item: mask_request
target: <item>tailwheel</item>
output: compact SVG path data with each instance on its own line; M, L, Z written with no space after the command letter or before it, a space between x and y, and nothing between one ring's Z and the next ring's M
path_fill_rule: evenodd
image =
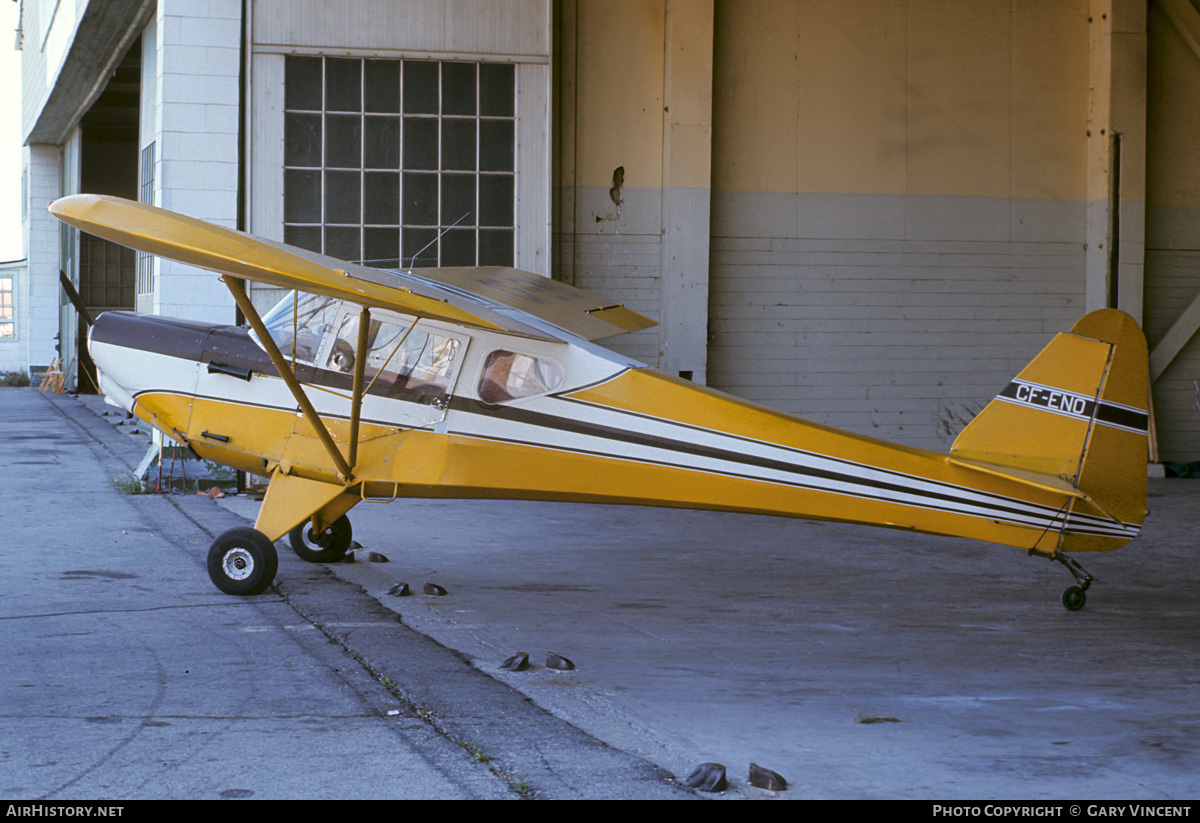
M1029 550L1029 554L1043 557L1061 563L1074 577L1078 585L1071 586L1064 590L1061 600L1064 607L1070 611L1077 611L1083 608L1086 602L1086 591L1090 586L1094 579L1078 562L1059 551L1051 552L1046 552L1035 550Z
M318 533L314 530L310 521L303 522L289 533L289 539L294 552L301 558L309 562L320 563L337 562L343 558L350 546L352 539L352 527L347 515L342 515L324 530Z
M278 558L274 545L258 530L248 527L238 527L222 533L213 543L208 554L207 567L211 579L218 589L228 594L242 596L259 594L271 585L278 569Z
M1062 602L1065 608L1071 611L1076 611L1082 609L1086 602L1086 594L1084 588L1077 586L1071 586L1064 591L1062 597Z

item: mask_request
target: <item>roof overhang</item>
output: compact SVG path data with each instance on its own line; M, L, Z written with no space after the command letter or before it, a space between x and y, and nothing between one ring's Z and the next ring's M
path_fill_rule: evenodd
M115 69L154 13L156 0L93 0L88 3L72 37L68 51L28 133L24 135L23 143L61 145L104 90Z

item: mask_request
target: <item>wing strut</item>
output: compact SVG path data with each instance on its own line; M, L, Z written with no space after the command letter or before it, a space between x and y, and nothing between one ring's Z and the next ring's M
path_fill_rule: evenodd
M358 436L361 408L364 391L365 367L367 356L368 338L370 326L370 310L364 305L360 312L356 354L354 368L352 396L352 406L349 439L349 464L355 468L357 464L357 456Z
M352 470L312 405L246 293L243 281L231 276L222 276L221 280L225 283L265 349L280 376L284 381L306 418L332 459L343 482L349 484L352 478ZM356 358L355 377L355 389L351 444L352 456L356 452L355 445L357 434L358 411L361 405L361 388L364 357ZM363 333L360 325L359 340L362 347Z

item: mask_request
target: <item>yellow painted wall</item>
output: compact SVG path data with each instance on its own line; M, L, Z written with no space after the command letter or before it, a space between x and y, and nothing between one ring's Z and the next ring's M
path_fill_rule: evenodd
M724 69L715 79L714 189L766 192L921 194L1082 200L1084 196L1088 33L1086 0L913 0L812 0L739 0L717 3L716 62Z
M655 188L661 186L664 7L662 0L582 0L577 4L578 42L576 102L577 108L575 185L611 187L614 168L625 168L625 186Z
M1200 58L1187 44L1177 29L1155 4L1151 4L1148 25L1150 55L1147 97L1147 113L1150 148L1147 166L1147 203L1150 208L1200 209L1200 72Z

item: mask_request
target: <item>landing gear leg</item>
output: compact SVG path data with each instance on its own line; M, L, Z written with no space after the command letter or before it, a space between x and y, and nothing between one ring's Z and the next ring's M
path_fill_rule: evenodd
M1043 557L1063 564L1076 580L1077 585L1068 587L1062 594L1062 604L1067 610L1074 611L1082 609L1086 602L1086 591L1090 586L1094 579L1080 564L1060 551L1046 552L1030 549L1029 554Z

